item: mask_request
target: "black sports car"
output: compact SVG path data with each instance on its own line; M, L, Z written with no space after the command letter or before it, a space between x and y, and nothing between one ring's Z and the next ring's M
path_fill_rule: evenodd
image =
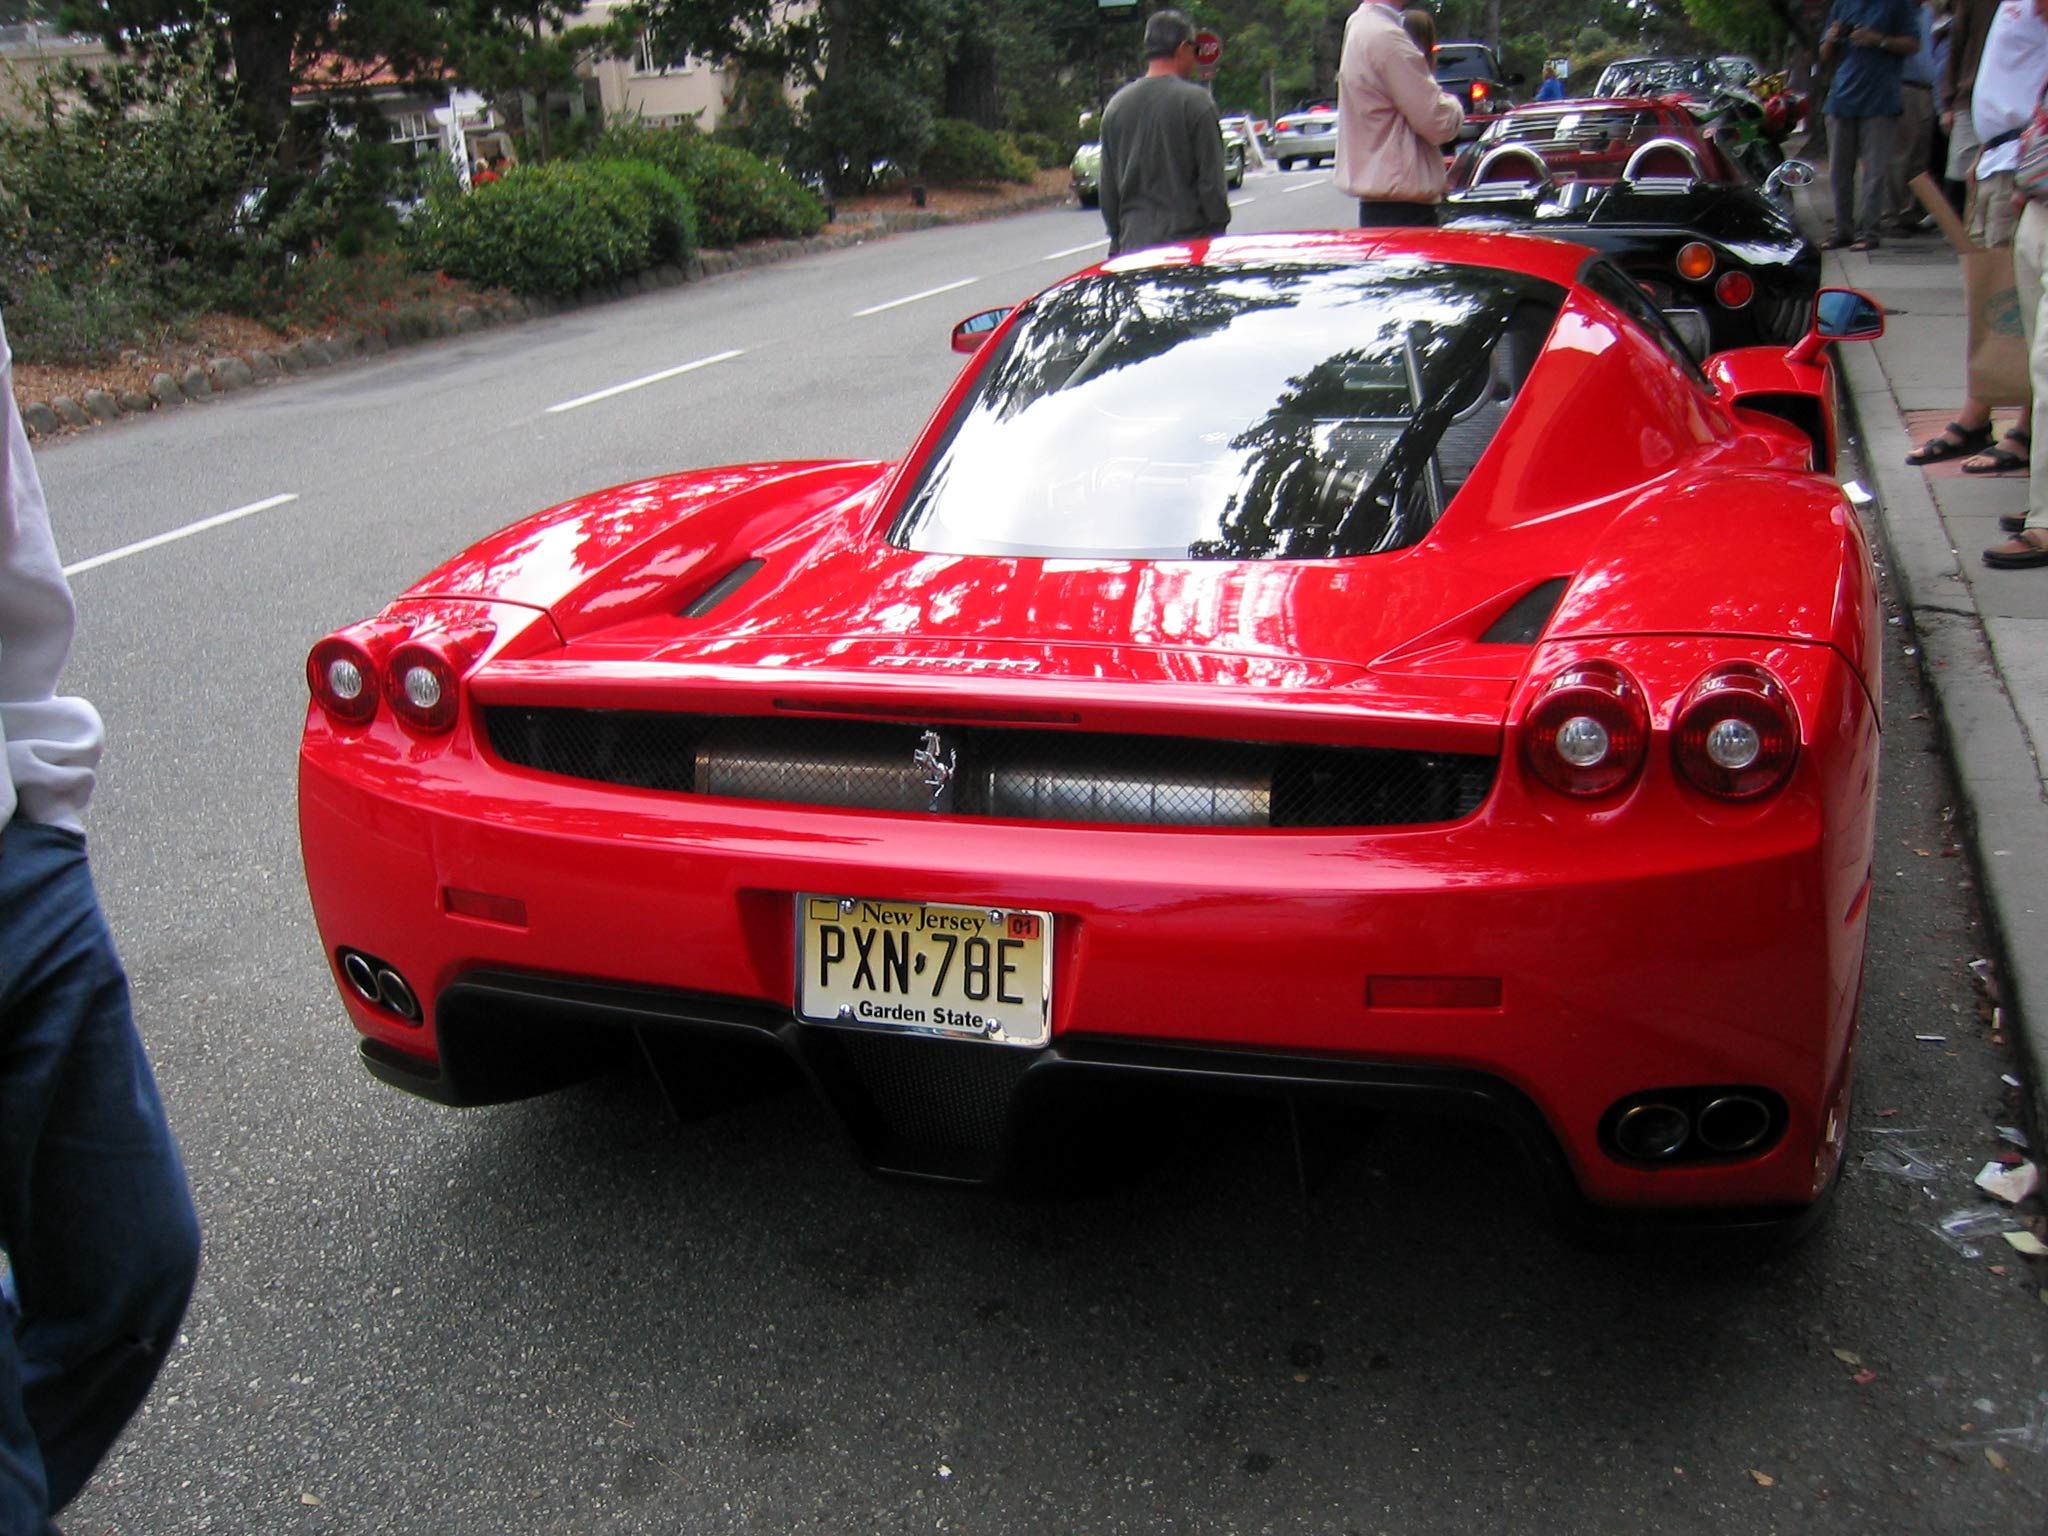
M1779 200L1782 186L1803 184L1813 173L1803 161L1786 161L1763 186L1751 179L1714 134L1676 101L1585 99L1520 106L1498 120L1453 163L1444 216L1449 227L1545 232L1605 251L1647 290L1701 354L1732 347L1794 341L1804 332L1821 276L1821 256Z

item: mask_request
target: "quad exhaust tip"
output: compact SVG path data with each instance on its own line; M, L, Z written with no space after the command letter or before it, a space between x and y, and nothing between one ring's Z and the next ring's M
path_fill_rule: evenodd
M422 1013L415 993L397 970L386 962L352 949L343 949L338 954L339 968L346 985L365 1003L388 1012L409 1023L421 1023Z
M1610 1153L1630 1162L1663 1166L1756 1154L1768 1149L1783 1134L1788 1114L1783 1100L1770 1090L1747 1087L1694 1087L1653 1090L1628 1096L1612 1105L1602 1120L1602 1138Z
M1700 1110L1697 1125L1698 1138L1710 1151L1722 1155L1739 1154L1759 1146L1770 1133L1773 1117L1770 1106L1754 1095L1735 1093L1713 1099Z
M1660 1161L1674 1157L1683 1149L1692 1132L1691 1117L1679 1106L1665 1102L1637 1102L1623 1112L1615 1127L1615 1142L1628 1157L1643 1161Z

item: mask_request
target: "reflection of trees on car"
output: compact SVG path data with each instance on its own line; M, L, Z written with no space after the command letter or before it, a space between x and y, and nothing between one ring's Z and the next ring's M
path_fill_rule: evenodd
M1362 273L1348 268L1280 270L1224 281L1199 268L1102 273L1045 296L1021 319L940 449L904 514L914 544L929 526L971 542L1014 520L999 488L1029 477L985 469L1052 439L1105 472L1116 463L1151 466L1152 484L1107 506L1102 485L1080 492L1069 512L1102 548L1198 559L1320 559L1406 548L1427 533L1498 428L1555 317L1557 298L1540 284L1476 280L1455 270ZM1156 420L1133 415L1133 402L1170 397L1167 370L1180 382L1210 374L1273 393L1251 421L1228 429L1195 410ZM972 460L980 467L971 486L954 469Z

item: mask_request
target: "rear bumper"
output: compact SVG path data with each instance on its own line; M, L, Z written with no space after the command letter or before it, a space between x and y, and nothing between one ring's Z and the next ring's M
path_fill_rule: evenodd
M1334 132L1324 133L1294 134L1277 134L1272 147L1272 154L1275 159L1298 159L1312 157L1333 157L1336 149L1336 136Z
M1828 824L1818 795L1788 793L1775 809L1644 841L1640 828L1596 819L1563 828L1514 804L1511 783L1477 816L1452 825L1369 832L1256 833L1011 824L713 800L514 775L457 752L439 764L394 761L380 778L316 725L301 756L301 823L309 888L330 965L346 946L394 966L424 1006L410 1024L340 988L373 1070L399 1087L466 1104L529 1093L641 1047L644 1036L715 1046L706 1059L769 1051L799 1065L870 1157L886 1166L979 1179L1002 1167L1014 1125L1045 1085L1093 1073L1136 1082L1183 1072L1258 1087L1428 1099L1508 1123L1549 1188L1609 1208L1797 1209L1817 1198L1838 1162L1860 967L1868 866L1867 823ZM796 892L1043 909L1055 914L1051 1045L1043 1051L799 1026L793 1017ZM1622 1096L1658 1088L1730 1084L1759 1085L1786 1103L1783 1135L1759 1154L1646 1169L1602 1149L1601 1120ZM920 1163L903 1128L949 1096L903 1092L878 1123L873 1100L833 1086L897 1061L981 1074L979 1134ZM1499 983L1497 1007L1376 1006L1372 977L1486 978ZM509 902L478 918L474 894Z
M1696 1229L1796 1232L1814 1204L1603 1210L1586 1201L1550 1125L1526 1096L1489 1074L1454 1069L1069 1036L1040 1051L1016 1052L964 1042L836 1031L799 1024L784 1011L745 1002L500 972L465 975L440 996L443 1058L430 1063L366 1040L360 1044L364 1067L385 1083L451 1106L467 1106L543 1089L636 1056L673 1063L663 1081L703 1110L758 1080L763 1068L795 1069L844 1128L857 1154L881 1172L952 1182L987 1182L1043 1166L1068 1129L1136 1096L1181 1091L1242 1094L1312 1106L1424 1111L1491 1126L1515 1148L1525 1179L1562 1227L1590 1236L1643 1234Z

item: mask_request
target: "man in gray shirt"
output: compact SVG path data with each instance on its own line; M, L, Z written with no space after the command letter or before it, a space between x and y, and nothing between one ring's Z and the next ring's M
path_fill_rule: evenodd
M1109 234L1111 256L1152 244L1221 235L1229 223L1226 168L1218 112L1210 94L1190 79L1196 64L1193 26L1183 13L1163 9L1149 17L1143 38L1148 73L1117 91L1103 113L1100 207Z

